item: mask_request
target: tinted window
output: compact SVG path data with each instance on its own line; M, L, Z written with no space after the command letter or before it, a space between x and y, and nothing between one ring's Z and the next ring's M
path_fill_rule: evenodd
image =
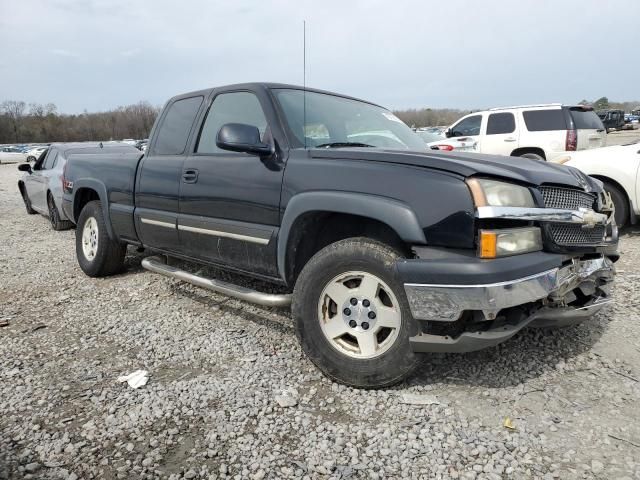
M524 111L523 116L527 130L532 131L542 131L565 130L568 128L567 127L563 111L562 109L554 109L550 110L538 110Z
M48 156L47 156L43 166L42 168L46 170L51 169L54 165L58 154L57 150L52 150Z
M178 100L172 104L164 118L161 126L158 132L154 149L155 153L163 155L175 155L184 153L190 130L204 97L199 96Z
M218 95L214 100L210 108L203 126L201 132L196 152L201 153L216 153L225 151L216 146L216 139L218 132L223 125L229 123L239 123L254 126L258 128L262 139L267 126L267 121L259 102L257 98L254 94L247 92L233 92Z
M451 132L453 137L464 136L468 136L479 135L481 126L482 116L480 115L475 115L466 118L461 121L452 128Z
M506 112L504 113L498 113L490 114L488 118L487 129L486 135L499 134L506 134L511 133L515 131L515 116L511 113Z
M592 110L584 110L577 108L571 108L570 110L574 123L576 129L603 129L604 127L598 115ZM611 120L617 120L618 116L618 112L611 112Z

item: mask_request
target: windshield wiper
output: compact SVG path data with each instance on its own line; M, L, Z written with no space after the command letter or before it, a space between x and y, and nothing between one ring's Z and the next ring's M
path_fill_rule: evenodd
M356 142L332 142L330 143L326 143L318 145L314 148L332 148L353 147L374 147L376 146L364 143Z

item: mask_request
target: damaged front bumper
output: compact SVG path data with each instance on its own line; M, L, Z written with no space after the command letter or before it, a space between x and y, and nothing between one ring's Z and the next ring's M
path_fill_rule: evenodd
M578 323L600 311L610 300L610 290L615 272L613 262L606 256L584 259L549 256L540 264L548 266L556 260L560 265L535 273L508 280L491 283L427 283L405 282L404 287L413 317L427 325L438 326L432 332L428 328L410 339L412 350L422 352L464 352L477 350L499 344L508 339L526 326L564 326ZM464 268L479 277L488 264L467 262ZM522 267L512 268L511 272L523 271ZM532 258L532 266L536 264L537 258ZM438 266L437 260L432 263Z

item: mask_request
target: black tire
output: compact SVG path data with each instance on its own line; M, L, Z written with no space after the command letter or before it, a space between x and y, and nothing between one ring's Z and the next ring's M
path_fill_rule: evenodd
M108 234L100 201L91 201L85 205L80 214L77 225L76 234L76 255L80 266L84 273L92 277L100 277L112 275L122 270L127 246L112 240ZM95 254L90 257L85 254L83 247L83 234L87 225L92 219L95 222L97 229L93 238L95 238Z
M615 221L619 228L626 226L629 220L629 203L626 194L617 186L610 182L604 181L604 189L610 194L615 207Z
M29 197L24 188L23 186L20 190L26 210L28 214L32 215L37 213L32 207L32 205Z
M67 220L61 220L59 212L57 208L53 199L52 195L49 193L47 196L47 201L49 216L49 220L53 229L57 231L65 230L70 229L73 225L73 223Z
M302 348L314 364L327 376L333 380L351 386L361 388L381 388L400 382L412 372L419 362L419 356L412 351L409 345L409 338L417 334L419 326L411 315L402 284L391 267L401 256L397 251L384 244L365 238L351 238L331 244L315 254L302 270L296 282L293 295L292 314L296 324L296 332ZM324 289L338 276L350 271L359 271L374 275L388 286L397 300L401 319L396 337L385 352L374 358L353 358L336 349L323 332L319 315L319 304Z

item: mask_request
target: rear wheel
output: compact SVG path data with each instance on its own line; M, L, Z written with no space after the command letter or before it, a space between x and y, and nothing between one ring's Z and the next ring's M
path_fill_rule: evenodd
M296 282L292 307L298 337L304 351L318 368L331 379L350 386L368 388L384 387L399 382L409 375L420 359L410 348L409 338L418 332L417 322L412 318L402 284L389 267L401 257L395 250L384 244L364 238L351 238L331 244L319 252L306 264Z
M52 228L57 231L69 229L73 226L72 222L65 220L61 220L59 212L56 206L52 195L50 192L47 196L47 202L48 206L49 218Z
M604 188L611 196L615 209L615 220L618 227L624 227L628 223L629 217L629 204L625 193L618 187L612 183L604 181Z
M81 269L88 275L92 277L99 277L111 275L120 271L123 267L126 250L126 246L111 239L108 234L100 201L91 201L83 208L78 220L76 232L76 255Z
M29 197L25 189L24 188L20 188L20 190L27 213L31 215L37 213L32 207L32 205Z

